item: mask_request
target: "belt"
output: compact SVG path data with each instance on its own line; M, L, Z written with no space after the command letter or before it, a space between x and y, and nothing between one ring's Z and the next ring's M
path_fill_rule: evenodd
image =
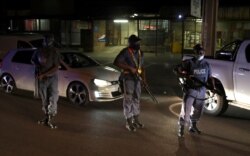
M45 76L44 79L50 79L56 76L54 75L50 75L52 76Z
M126 75L128 74L132 74L128 71L123 71L122 73Z

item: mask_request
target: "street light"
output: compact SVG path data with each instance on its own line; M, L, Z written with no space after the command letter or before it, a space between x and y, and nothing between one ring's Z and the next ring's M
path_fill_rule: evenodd
M128 20L126 19L116 19L115 18L114 23L128 23Z
M178 16L178 19L182 19L183 17L180 13Z

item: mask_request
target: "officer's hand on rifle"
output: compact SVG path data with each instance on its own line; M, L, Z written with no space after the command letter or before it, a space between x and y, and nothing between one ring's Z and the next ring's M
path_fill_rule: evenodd
M45 78L47 76L44 74L39 74L38 73L37 78L41 80Z
M185 77L189 78L189 76L187 72L187 71L184 70L180 67L177 68L177 72L181 77Z
M137 74L137 69L132 67L130 67L130 72L133 74Z

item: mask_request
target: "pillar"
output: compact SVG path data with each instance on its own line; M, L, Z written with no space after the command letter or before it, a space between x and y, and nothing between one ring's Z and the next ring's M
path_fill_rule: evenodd
M202 18L203 22L202 33L202 44L204 47L206 51L206 55L209 56L214 56L214 55L216 48L216 24L217 20L218 8L219 0L203 0L203 11Z

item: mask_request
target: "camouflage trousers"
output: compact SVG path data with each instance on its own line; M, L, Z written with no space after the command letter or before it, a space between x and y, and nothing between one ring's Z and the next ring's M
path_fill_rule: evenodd
M140 114L140 105L141 89L141 85L139 80L124 79L123 81L124 89L123 110L124 114L124 115L126 119L133 117L131 116L136 116Z
M42 110L43 110L45 114L47 114L55 116L57 113L57 103L59 98L58 91L58 77L57 75L53 75L55 76L48 77L44 79L40 80L39 81L39 93L42 100Z

